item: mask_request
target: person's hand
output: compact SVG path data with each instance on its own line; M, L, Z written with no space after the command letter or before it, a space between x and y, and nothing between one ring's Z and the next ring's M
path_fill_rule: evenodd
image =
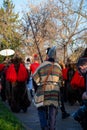
M65 65L63 61L59 61L59 63L64 69L65 67Z

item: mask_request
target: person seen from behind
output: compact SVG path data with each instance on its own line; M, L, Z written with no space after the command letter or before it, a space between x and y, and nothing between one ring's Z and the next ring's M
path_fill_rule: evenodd
M10 97L8 101L11 109L13 111L11 112L16 112L16 113L21 111L22 110L24 111L22 112L27 112L27 109L30 105L30 100L28 99L28 95L26 87L26 82L28 78L28 72L21 57L20 57L17 55L16 54L13 58L12 60L11 58L11 63L8 68L6 72L6 81L9 82L10 86L10 91L9 93L11 97Z
M34 87L35 91L37 96L38 96L38 100L40 100L42 96L44 97L43 102L43 103L40 107L38 102L38 106L37 108L38 112L38 115L40 120L41 130L55 130L56 128L56 118L58 111L59 101L58 103L59 95L59 90L61 85L62 79L62 72L61 68L59 64L55 62L56 56L56 47L54 46L49 50L48 55L47 61L46 59L41 65L40 65L36 71L33 76L33 80L34 84L38 84L36 85L38 86L34 85ZM47 82L46 80L47 78ZM45 81L45 85L44 83ZM39 83L39 87L38 85Z
M64 98L65 95L64 94L65 89L64 82L63 74L63 70L65 66L63 62L58 62L61 67L62 71L62 83L60 89L60 107L62 115L62 119L65 119L70 116L69 112L68 114L65 108L64 101L65 96ZM50 49L52 48L48 47L46 52L47 56L46 54L46 61L49 57L48 54Z

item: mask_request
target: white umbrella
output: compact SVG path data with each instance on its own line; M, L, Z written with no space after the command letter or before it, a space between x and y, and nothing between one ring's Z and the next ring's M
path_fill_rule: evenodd
M14 54L16 52L14 50L10 49L5 49L0 51L0 55L5 56L10 56Z

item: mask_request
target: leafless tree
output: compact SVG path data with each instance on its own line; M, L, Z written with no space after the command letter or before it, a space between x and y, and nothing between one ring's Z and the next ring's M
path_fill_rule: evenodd
M87 29L87 10L86 6L87 4L85 0L79 0L79 2L76 0L48 0L47 2L38 6L30 6L28 12L26 12L23 18L23 26L24 34L26 34L26 39L27 39L25 43L27 43L28 46L31 42L33 45L33 47L36 52L36 47L35 40L40 50L42 56L42 51L44 48L44 43L48 42L51 46L54 44L59 48L64 48L64 61L67 56L67 48L69 45L73 45L75 44L79 45L84 42L86 45L87 39L87 35L86 37ZM32 28L33 28L34 33L32 33ZM78 4L75 3L78 2ZM32 27L30 26L32 25Z

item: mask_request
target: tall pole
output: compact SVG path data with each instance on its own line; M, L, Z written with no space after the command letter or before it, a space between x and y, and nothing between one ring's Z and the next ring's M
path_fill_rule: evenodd
M43 62L43 61L40 50L38 46L35 34L33 28L30 17L29 16L28 14L28 18L32 31L35 43L39 54L41 62Z
M66 50L66 46L64 44L64 65L65 63L65 56Z

